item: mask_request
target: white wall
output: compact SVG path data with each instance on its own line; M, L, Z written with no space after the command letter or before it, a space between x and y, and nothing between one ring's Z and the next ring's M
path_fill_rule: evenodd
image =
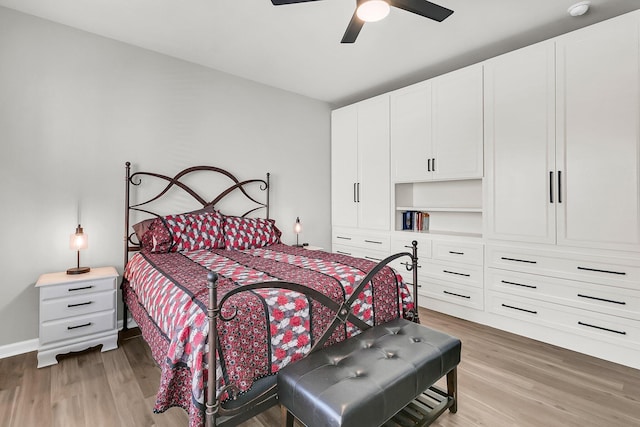
M82 264L92 266L114 265L122 272L124 162L131 161L137 170L155 170L170 174L196 164L209 164L226 168L241 179L261 177L268 171L272 173L272 215L290 244L295 240L291 229L298 214L306 227L300 239L328 248L330 244L330 105L223 73L33 17L0 7L0 223L2 252L0 256L0 346L38 338L38 295L33 285L41 273L64 270L75 264L75 253L68 249L68 237L80 220L90 238L90 248L81 254Z

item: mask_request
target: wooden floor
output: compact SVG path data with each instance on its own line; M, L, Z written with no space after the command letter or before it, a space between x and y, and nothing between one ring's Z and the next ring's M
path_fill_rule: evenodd
M640 426L640 371L607 362L434 312L421 311L422 323L459 337L463 341L462 361L458 368L459 409L457 414L446 413L433 425L442 427L505 426L619 427ZM101 353L96 350L66 356L55 366L36 369L36 353L29 353L0 360L0 425L20 427L43 426L163 426L180 427L189 425L186 415L180 408L173 408L163 414L153 414L152 409L159 380L159 369L155 366L147 346L139 336L123 342L117 350ZM280 421L279 408L272 409L245 423L242 427L277 426Z

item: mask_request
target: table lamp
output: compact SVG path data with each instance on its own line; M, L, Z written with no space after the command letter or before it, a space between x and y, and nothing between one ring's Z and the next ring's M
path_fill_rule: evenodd
M77 267L71 268L66 271L67 274L81 274L86 273L90 271L90 267L80 267L80 250L85 250L88 246L88 235L83 232L83 229L79 223L74 234L70 235L69 245L70 249L77 251Z

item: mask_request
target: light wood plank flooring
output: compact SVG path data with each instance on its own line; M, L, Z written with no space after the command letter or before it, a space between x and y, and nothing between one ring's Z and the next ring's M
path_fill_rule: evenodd
M459 410L457 414L446 413L433 425L443 427L508 426L616 427L640 426L640 371L614 364L497 330L423 309L421 316L422 323L459 337L463 343L462 360L458 371L459 393ZM0 425L20 427L43 426L165 426L178 427L189 426L186 414L180 408L173 408L163 414L153 414L152 409L159 380L159 371L152 359L148 347L139 336L124 340L117 350L102 353L93 350L63 357L59 364L37 370L36 353L30 353L0 360ZM243 427L278 426L281 419L278 408L272 409L245 423Z

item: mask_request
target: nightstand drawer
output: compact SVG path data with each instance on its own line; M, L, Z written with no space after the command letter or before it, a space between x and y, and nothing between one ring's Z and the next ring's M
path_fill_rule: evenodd
M107 291L116 289L116 278L99 278L91 280L76 281L41 287L40 291L42 300L62 297L73 296L95 292Z
M115 289L103 292L97 292L73 296L64 298L48 299L43 301L40 308L40 321L43 322L51 320L59 319L91 313L112 309L115 309Z
M56 341L64 340L115 329L114 318L115 320L115 310L111 309L106 311L52 321L41 322L40 331L40 345Z

